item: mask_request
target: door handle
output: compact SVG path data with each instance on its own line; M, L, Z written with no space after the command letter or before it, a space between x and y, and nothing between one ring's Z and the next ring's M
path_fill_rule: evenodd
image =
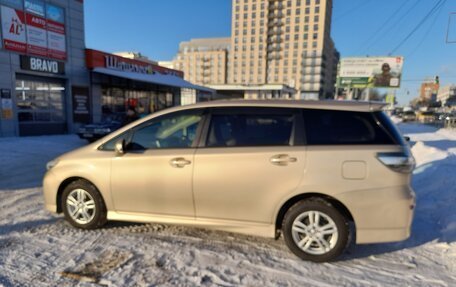
M181 168L187 165L191 164L191 161L184 159L186 158L180 157L178 158L174 158L170 160L170 164L172 167Z
M297 158L293 157L291 157L287 154L278 154L280 155L276 155L270 158L270 162L275 165L284 166L288 165L288 163L292 163L297 161Z

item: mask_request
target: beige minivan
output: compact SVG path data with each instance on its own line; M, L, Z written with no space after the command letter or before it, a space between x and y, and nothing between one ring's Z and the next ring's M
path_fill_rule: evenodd
M353 233L357 244L405 240L409 236L415 202L415 195L409 184L414 163L408 146L396 128L381 110L383 104L366 102L326 101L259 100L254 101L234 100L209 102L167 109L139 120L89 145L68 153L48 163L48 171L44 178L44 194L46 210L56 213L64 213L66 219L75 227L90 229L100 227L108 220L185 224L233 232L277 238L282 234L288 247L300 258L319 262L334 259L344 251Z

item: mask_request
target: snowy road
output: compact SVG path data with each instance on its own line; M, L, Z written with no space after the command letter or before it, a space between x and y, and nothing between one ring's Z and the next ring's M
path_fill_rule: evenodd
M411 238L403 243L351 246L347 254L339 262L318 264L301 261L288 251L282 240L273 240L191 228L153 224L110 223L106 228L94 231L83 231L72 228L59 216L53 216L44 211L40 185L46 162L61 153L84 144L76 136L57 136L26 138L0 138L0 286L232 286L456 286L456 214L454 207L456 200L456 131L446 131L415 124L400 124L402 131L411 137L415 157L419 166L415 172L413 185L419 199Z

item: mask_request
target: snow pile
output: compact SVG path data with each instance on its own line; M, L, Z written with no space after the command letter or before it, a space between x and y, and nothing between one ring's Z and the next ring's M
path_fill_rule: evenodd
M411 149L417 163L412 183L417 193L417 203L421 211L427 213L428 220L434 221L437 225L437 230L430 230L429 233L435 232L437 237L440 232L440 240L445 241L450 243L456 240L456 212L454 212L454 205L456 201L456 156L454 152L456 145L456 130L446 129L440 129L433 132L417 133L407 134L413 141L417 141ZM424 221L418 221L425 225L430 223ZM417 218L422 217L422 214L416 214ZM425 226L418 226L424 229Z

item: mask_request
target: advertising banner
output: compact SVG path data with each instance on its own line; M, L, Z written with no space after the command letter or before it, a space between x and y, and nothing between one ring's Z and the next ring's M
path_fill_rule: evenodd
M65 34L64 15L64 11L62 8L52 5L47 5L47 28L48 52L48 56L53 58L65 60L66 58L66 39Z
M365 88L371 88L375 87L380 88L399 88L402 74L403 58L398 56L396 57L370 57L348 58L344 58L340 61L337 81L338 87Z
M47 56L48 53L47 44L46 19L41 17L30 14L26 14L27 34L27 53L40 56Z
M47 20L48 19L49 19L55 22L57 22L63 24L64 24L65 20L64 16L64 12L63 8L51 4L47 4L46 9Z
M43 1L39 0L25 0L24 4L25 8L25 10L27 13L31 13L42 17L45 17L45 6Z
M3 37L3 45L5 49L22 53L26 53L26 47L27 49L26 40L25 16L23 11L13 9L13 8L2 6L1 9L2 33Z
M420 96L422 100L431 101L435 101L438 93L439 88L439 84L438 83L434 83L431 82L427 83L422 83L420 91Z
M1 105L2 114L2 118L7 119L12 119L13 117L13 105L11 97L11 90L7 89L1 89L0 91Z

